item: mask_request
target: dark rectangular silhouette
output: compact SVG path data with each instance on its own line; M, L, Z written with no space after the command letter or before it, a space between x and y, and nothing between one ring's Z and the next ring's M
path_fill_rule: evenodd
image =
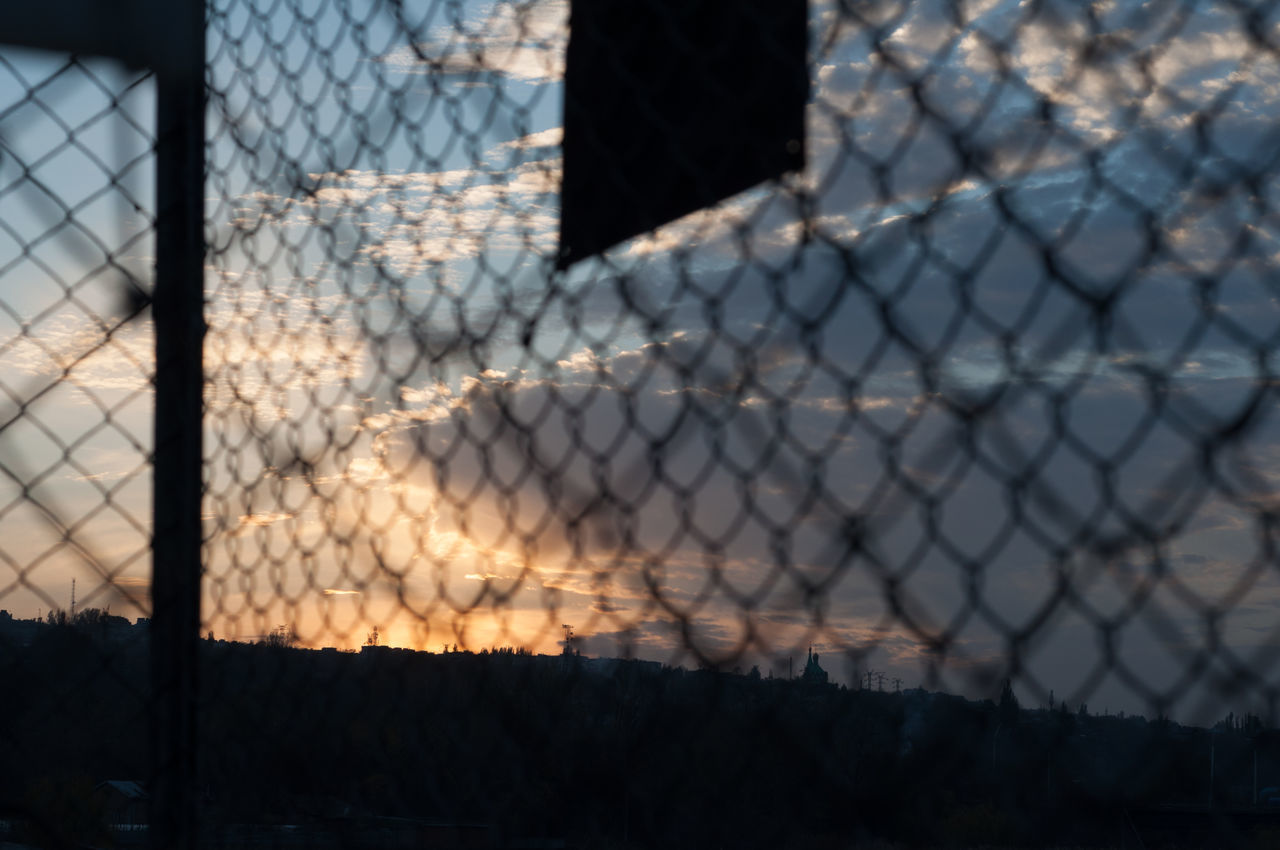
M581 0L572 4L566 69L560 247L558 269L769 179L804 167L805 104L808 98L807 0Z

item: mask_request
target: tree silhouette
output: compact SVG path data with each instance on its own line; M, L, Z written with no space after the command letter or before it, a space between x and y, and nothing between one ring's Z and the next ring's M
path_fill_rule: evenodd
M1001 724L1005 726L1012 726L1016 724L1020 713L1020 706L1012 688L1010 679L1006 678L1003 684L998 707L999 715Z

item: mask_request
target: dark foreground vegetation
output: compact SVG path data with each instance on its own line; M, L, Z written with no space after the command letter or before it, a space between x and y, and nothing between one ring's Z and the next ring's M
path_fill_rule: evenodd
M1137 717L1094 716L1081 709L1021 710L1007 691L1002 700L980 702L916 690L891 693L745 675L664 668L653 663L530 655L518 651L422 653L371 646L361 653L291 648L282 640L253 645L205 640L201 684L203 825L210 847L842 847L881 843L908 846L1280 847L1280 740L1252 718L1226 720L1211 730ZM98 616L22 632L0 630L0 825L0 839L40 846L121 846L145 842L145 831L128 829L129 820L145 820L145 799L129 799L129 783L148 776L146 628L121 629Z

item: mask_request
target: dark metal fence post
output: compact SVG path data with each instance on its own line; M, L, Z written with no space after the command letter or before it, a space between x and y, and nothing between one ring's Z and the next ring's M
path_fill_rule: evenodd
M154 512L151 643L152 672L151 839L156 850L194 847L197 842L197 774L196 755L197 663L200 616L201 548L203 345L203 261L205 62L204 7L202 0L165 4L163 31L171 34L171 60L157 68L157 180L156 279L153 307L156 349Z

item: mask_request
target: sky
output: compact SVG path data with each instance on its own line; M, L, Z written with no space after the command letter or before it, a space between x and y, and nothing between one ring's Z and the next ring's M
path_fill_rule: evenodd
M566 3L556 0L373 4L354 12L329 3L214 3L211 21L207 219L206 626L221 637L247 639L289 622L307 645L359 646L375 624L383 641L426 649L514 644L553 653L571 623L583 652L783 671L813 645L837 681L853 684L866 670L975 696L993 696L1010 673L1025 705L1063 698L1100 710L1151 711L1166 697L1171 714L1194 721L1254 709L1274 682L1276 573L1270 533L1278 439L1273 401L1276 223L1270 209L1280 71L1270 11L1244 26L1248 4L1197 2L811 2L807 171L765 184L554 275ZM20 458L67 526L91 513L68 546L11 485L0 604L22 615L63 602L72 575L96 602L145 612L149 406L146 321L123 319L120 277L94 273L107 257L146 284L149 240L147 151L129 122L151 114L150 81L116 71L108 87L124 105L71 135L131 166L119 185L74 148L25 175L14 163L43 157L68 130L22 94L59 64L6 50L0 80L0 247L7 323L41 317L4 349L10 408L55 383L33 408L71 452L21 418L0 430L9 469ZM92 198L70 216L103 238L77 254L65 233L29 257L18 244L48 230L46 195ZM54 115L96 117L112 97L73 71Z
M149 78L98 59L69 62L69 57L7 48L0 52L0 357L0 539L0 607L22 617L69 606L72 578L78 579L80 602L139 616L149 570L150 502L151 338L137 312L138 296L149 288L153 260L151 118L155 106Z

